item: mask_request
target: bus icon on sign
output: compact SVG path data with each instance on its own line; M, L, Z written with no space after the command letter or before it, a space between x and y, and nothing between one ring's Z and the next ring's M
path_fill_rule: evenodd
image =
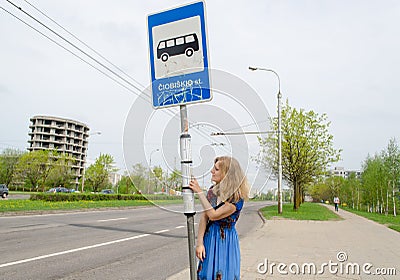
M184 54L188 57L191 57L194 53L194 52L199 50L199 43L197 35L194 33L186 35L177 37L164 40L162 40L158 43L157 50L157 58L162 60L164 63L168 60L170 56L174 56Z

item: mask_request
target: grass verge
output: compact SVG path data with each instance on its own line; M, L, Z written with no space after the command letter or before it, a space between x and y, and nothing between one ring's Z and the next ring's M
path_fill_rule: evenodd
M398 214L396 217L391 214L386 215L384 214L374 213L370 213L362 211L355 210L350 208L344 207L343 209L350 212L376 222L384 225L396 231L400 232L400 217Z
M151 202L146 200L117 200L95 201L61 201L55 202L43 201L21 200L0 200L0 212L37 211L67 210L89 209L102 208L118 208L123 207L146 206L150 206L155 205ZM156 203L161 205L172 204L181 202L181 200L157 200Z
M312 220L323 221L336 220L340 220L341 218L333 212L327 208L321 205L314 203L303 203L297 211L293 211L293 204L283 204L282 210L282 214L278 214L278 210L277 205L264 207L260 211L266 219L271 219L277 217L289 219L300 220Z

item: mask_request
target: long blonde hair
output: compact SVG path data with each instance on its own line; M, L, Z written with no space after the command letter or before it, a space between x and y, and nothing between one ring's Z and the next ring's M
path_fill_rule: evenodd
M223 178L218 184L214 186L213 191L221 200L226 201L233 203L237 202L241 199L248 200L249 192L249 188L247 179L238 161L234 158L225 156L215 158L214 164L219 163L219 167L222 172Z

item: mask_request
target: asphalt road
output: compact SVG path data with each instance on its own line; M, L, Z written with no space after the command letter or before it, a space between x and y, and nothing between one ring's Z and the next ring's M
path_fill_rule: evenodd
M81 212L57 214L0 217L0 279L10 279L14 280L23 279L94 279L150 279L154 280L166 278L188 267L188 251L186 218L183 214L164 210L157 207L147 207L134 209ZM246 203L237 226L240 237L244 235L262 223L256 211L269 202L257 203ZM180 211L182 206L168 206L172 210ZM200 215L195 215L196 223Z

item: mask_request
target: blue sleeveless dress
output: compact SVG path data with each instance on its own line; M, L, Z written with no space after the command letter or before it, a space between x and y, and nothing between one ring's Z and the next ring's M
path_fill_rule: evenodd
M207 225L203 241L205 248L206 258L199 262L198 269L198 280L240 280L240 251L238 235L235 226L244 203L243 198L236 203L233 204L236 206L236 211L228 217L215 221L209 221ZM210 188L206 196L215 210L224 204L223 203L217 204L217 197Z

